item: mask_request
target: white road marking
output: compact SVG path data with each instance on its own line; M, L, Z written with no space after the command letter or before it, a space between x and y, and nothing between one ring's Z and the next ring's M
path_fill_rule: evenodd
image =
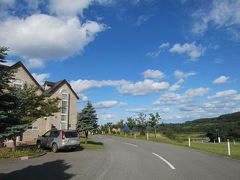
M138 147L137 145L129 143L123 142L123 144L126 144L131 146Z
M172 164L165 159L159 155L155 153L152 152L152 154L156 156L166 163L170 168L174 170L175 169L176 169Z

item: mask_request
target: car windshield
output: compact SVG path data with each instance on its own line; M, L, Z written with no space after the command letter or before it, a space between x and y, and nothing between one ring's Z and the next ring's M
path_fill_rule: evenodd
M76 131L70 131L68 132L64 132L66 138L69 138L78 137L78 135Z

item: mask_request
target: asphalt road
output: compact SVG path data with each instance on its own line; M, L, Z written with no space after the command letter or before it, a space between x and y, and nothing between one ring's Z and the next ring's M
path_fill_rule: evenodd
M100 150L87 150L72 152L49 153L45 156L33 159L21 161L0 160L0 180L17 179L31 180L38 179L44 180L51 179L61 180L61 179L102 180L161 180L166 180L170 179L185 180L240 180L240 161L217 155L197 151L187 148L164 144L144 141L131 139L107 136L93 136L98 141L105 143L105 148Z

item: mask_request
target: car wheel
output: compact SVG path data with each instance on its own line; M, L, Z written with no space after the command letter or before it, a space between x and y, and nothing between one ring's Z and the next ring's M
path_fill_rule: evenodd
M41 147L41 142L39 140L37 143L37 149L40 149Z
M55 142L52 146L52 150L55 154L58 150L58 147L56 143Z

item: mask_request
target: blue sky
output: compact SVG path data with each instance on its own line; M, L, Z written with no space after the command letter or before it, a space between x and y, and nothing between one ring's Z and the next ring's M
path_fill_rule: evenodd
M66 78L81 98L78 104L79 112L87 100L91 101L97 109L100 124L117 121L141 112L148 113L159 112L164 122L182 122L203 117L211 117L230 112L240 111L240 25L240 1L236 0L168 0L164 1L152 0L50 0L46 1L24 0L0 0L0 39L1 45L10 47L8 59L10 63L20 60L26 65L41 84L44 80L55 81Z

